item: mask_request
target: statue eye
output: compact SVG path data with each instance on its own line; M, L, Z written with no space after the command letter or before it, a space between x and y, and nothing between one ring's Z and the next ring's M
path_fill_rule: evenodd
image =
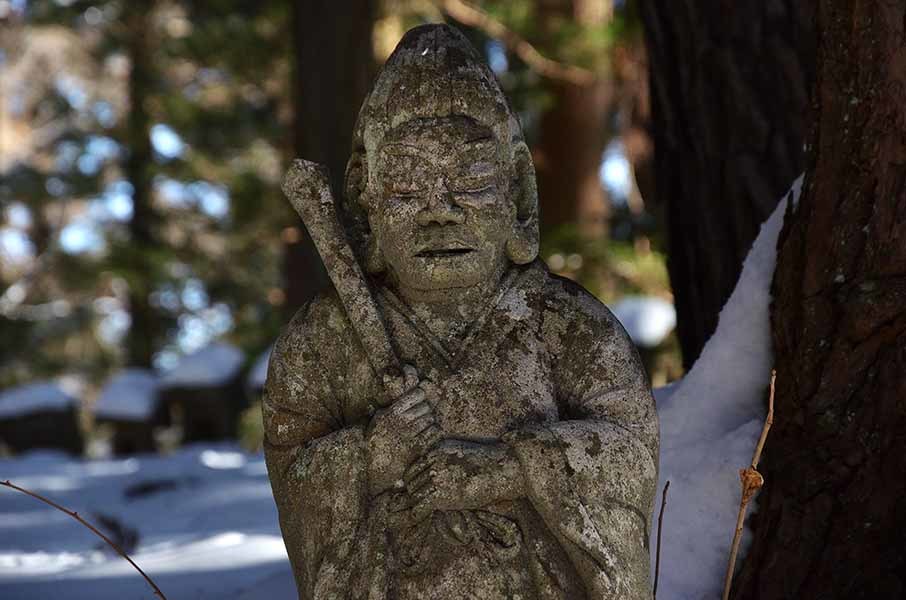
M478 195L492 192L496 187L496 182L493 176L480 176L476 177L466 177L458 179L454 182L454 188L456 193L472 195Z
M423 191L420 186L400 181L396 181L391 184L385 186L385 196L400 199L408 199L415 198L421 195Z

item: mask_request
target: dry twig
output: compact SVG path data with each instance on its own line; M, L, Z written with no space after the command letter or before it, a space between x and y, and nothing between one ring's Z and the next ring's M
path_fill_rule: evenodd
M766 439L773 422L774 398L776 371L772 370L771 375L768 413L750 466L739 471L742 488L742 496L726 575L722 600L728 600L732 582L739 545L748 504L754 495L764 485L764 480L757 468Z
M155 595L162 600L167 600L162 592L150 578L120 547L90 523L83 518L75 511L71 511L51 500L39 494L11 483L9 480L4 481L0 481L0 485L5 486L23 493L49 505L62 512L70 516L101 538L121 556L131 564L143 577L153 590Z
M479 29L489 36L500 40L525 63L536 72L551 79L561 80L582 86L592 83L595 79L595 75L587 69L558 62L542 55L533 45L486 13L462 0L440 0L439 4L442 10L455 20L465 25Z
M662 526L665 506L666 506L667 493L670 483L669 479L665 484L662 494L662 502L659 513L658 520L658 527L656 549L656 560L653 593L653 600L656 600L658 585L660 561Z

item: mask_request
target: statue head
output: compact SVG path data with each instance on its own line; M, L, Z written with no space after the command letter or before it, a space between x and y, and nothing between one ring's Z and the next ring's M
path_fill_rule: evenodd
M346 174L345 209L348 225L370 272L386 272L396 285L413 290L438 290L469 287L498 279L510 263L522 264L534 261L538 251L538 206L534 169L519 124L496 80L478 53L458 31L446 25L426 25L409 30L384 66L360 112Z

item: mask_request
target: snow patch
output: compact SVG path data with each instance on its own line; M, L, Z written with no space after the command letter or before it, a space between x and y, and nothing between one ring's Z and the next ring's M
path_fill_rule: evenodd
M770 287L776 261L776 246L788 201L797 202L801 189L801 176L763 225L745 261L738 283L720 314L718 326L693 367L681 381L654 391L660 419L661 443L659 483L655 515L660 511L661 492L667 479L671 481L663 523L659 596L663 600L694 600L720 597L738 510L741 490L737 471L749 464L766 415L763 402L773 361L769 325ZM740 558L745 554L751 535L747 528L740 547ZM651 547L656 548L657 526L652 530Z
M110 379L103 389L95 406L95 416L100 419L107 419L131 421L145 421L149 419L158 407L159 398L157 378L153 372L145 369L131 368L122 371Z
M160 381L161 388L184 387L215 387L225 384L235 376L241 367L244 357L239 349L231 345L220 342L211 345L199 351L182 358L175 368L164 374Z
M60 383L53 382L37 382L10 389L0 394L0 418L14 418L42 412L59 412L68 410L77 404L77 400L63 389Z
M656 347L663 341L676 326L676 312L673 304L657 297L641 296L629 296L622 299L610 308L611 310L626 330L635 344L648 348Z
M11 459L0 459L1 476L45 495L97 524L94 513L102 513L139 532L138 547L129 555L160 587L169 598L215 598L219 600L295 597L295 587L280 530L262 453L247 454L232 444L191 445L168 456L145 455L122 460L93 461L73 458L62 453L30 452ZM0 487L0 598L12 600L55 600L61 598L91 598L95 600L154 597L150 589L134 569L113 552L99 546L99 540L67 516L20 493Z

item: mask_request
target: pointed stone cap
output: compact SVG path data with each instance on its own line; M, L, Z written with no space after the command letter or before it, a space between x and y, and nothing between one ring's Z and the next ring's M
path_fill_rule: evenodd
M407 32L385 64L364 104L359 120L366 152L370 154L389 130L412 119L462 115L470 117L494 130L500 140L509 142L514 136L521 137L521 130L495 77L480 54L458 30L444 24L430 24L416 27Z

